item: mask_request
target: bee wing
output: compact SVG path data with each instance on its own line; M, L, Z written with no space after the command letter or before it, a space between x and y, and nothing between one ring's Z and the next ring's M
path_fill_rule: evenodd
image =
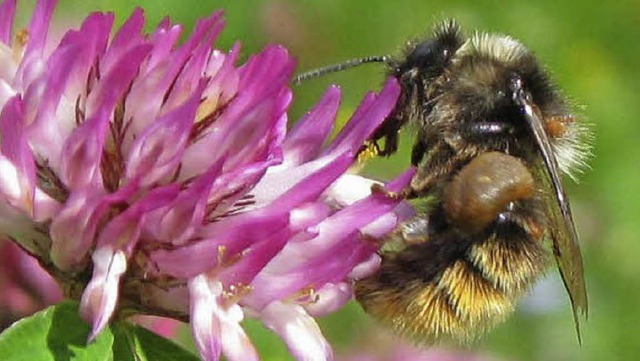
M584 278L582 257L580 251L578 238L569 204L561 181L559 168L547 135L544 129L539 111L526 95L522 94L517 99L522 107L523 111L542 157L544 164L540 164L540 171L547 186L554 191L546 202L550 221L549 227L553 244L554 255L562 278L570 298L579 342L581 342L579 318L579 312L586 316L588 309L588 303Z
M549 222L548 227L553 243L553 251L564 285L568 292L571 302L576 330L579 342L581 342L580 325L579 314L587 315L588 309L588 302L583 271L583 263L577 236L568 203L565 202L568 213L563 213L555 194L549 194L546 201L547 213L549 216ZM541 164L541 169L539 174L543 174L548 187L553 188L552 181L547 173L546 166Z

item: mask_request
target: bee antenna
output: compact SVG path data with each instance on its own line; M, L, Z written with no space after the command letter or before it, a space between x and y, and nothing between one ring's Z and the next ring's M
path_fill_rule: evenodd
M346 61L345 62L323 67L299 74L293 78L292 82L296 85L298 85L307 80L317 78L327 74L337 72L369 63L377 63L381 62L386 63L389 61L389 56L383 55L385 56L372 56L354 59Z

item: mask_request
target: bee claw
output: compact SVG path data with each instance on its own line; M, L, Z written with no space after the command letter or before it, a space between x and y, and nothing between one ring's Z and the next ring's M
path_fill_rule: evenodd
M380 239L364 233L360 232L359 233L360 239L364 242L373 246L376 248L380 248L384 243L384 241Z
M393 200L397 200L406 199L412 194L412 188L406 188L399 192L393 192L388 190L381 184L375 184L371 186L371 190L373 194L381 194Z

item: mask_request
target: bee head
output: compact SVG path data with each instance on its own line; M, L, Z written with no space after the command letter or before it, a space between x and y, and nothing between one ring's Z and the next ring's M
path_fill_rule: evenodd
M409 42L409 43L404 55L399 59L390 61L391 74L400 80L401 84L417 85L418 82L421 85L434 79L441 75L449 64L453 56L464 41L459 25L453 20L448 20L435 27L433 34L430 38L419 42Z

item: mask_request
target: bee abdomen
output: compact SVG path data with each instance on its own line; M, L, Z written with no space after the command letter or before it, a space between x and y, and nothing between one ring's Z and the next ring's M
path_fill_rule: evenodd
M356 282L356 297L366 311L393 328L399 333L408 336L421 343L432 343L444 340L453 340L464 343L474 340L501 322L512 312L518 299L533 283L545 269L545 252L538 238L530 235L518 222L507 222L503 224L497 224L487 231L468 239L461 239L453 232L436 234L424 243L411 245L398 253L384 256L382 267L375 276ZM527 217L526 213L515 216Z
M506 293L513 293L518 296L527 290L536 278L546 269L547 261L546 252L542 246L540 236L526 229L524 225L513 222L497 225L486 241L474 244L469 249L468 257L472 264L497 288ZM530 219L531 223L537 223L536 219Z

